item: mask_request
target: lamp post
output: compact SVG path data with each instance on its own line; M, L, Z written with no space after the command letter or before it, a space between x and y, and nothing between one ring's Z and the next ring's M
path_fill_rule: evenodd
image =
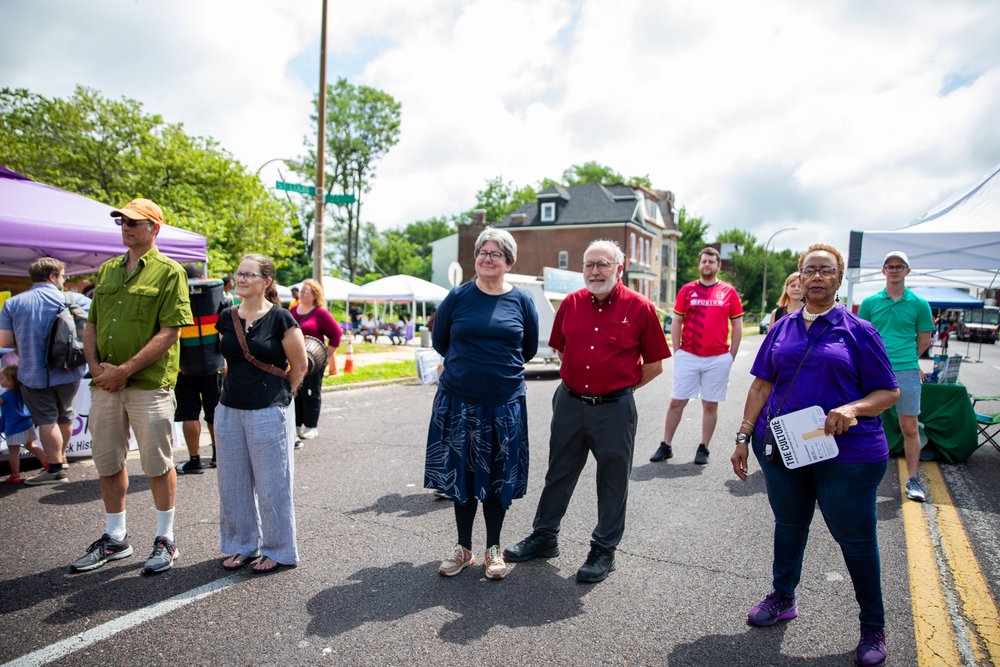
M797 227L781 228L773 233L768 239L764 245L764 267L763 278L762 301L762 311L765 316L767 312L767 290L769 246L776 235L785 231L795 230Z
M252 199L248 201L248 206L246 226L252 233L255 243L258 236L256 226L256 216L254 212L254 202ZM272 158L260 165L255 172L255 177L259 182L260 174L265 167L270 164L276 162L290 162L285 158ZM278 173L280 178L284 178L279 168Z

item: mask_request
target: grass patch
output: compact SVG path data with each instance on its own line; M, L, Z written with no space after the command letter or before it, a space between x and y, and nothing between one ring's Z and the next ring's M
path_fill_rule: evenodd
M416 377L416 364L414 360L408 361L391 362L357 366L354 374L346 375L341 372L334 376L323 377L323 386L338 386L371 381Z
M354 353L360 353L383 352L401 349L400 347L389 344L376 344L360 341L354 341L353 348ZM338 359L347 352L347 339L345 338L337 349ZM406 349L404 345L402 349Z

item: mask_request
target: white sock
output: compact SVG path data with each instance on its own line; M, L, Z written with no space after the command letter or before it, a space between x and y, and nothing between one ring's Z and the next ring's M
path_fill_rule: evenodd
M157 520L157 524L156 535L165 537L170 540L174 539L173 527L175 510L171 509L166 511L156 510Z
M114 540L119 541L125 538L127 534L126 517L126 510L119 513L106 513L106 532Z

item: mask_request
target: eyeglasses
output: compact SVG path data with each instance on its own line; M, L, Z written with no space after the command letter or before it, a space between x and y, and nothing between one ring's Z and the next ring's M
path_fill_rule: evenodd
M839 270L836 266L829 266L817 267L804 267L800 269L800 274L805 277L809 278L814 276L818 273L824 277L832 277L839 274Z
M596 269L601 272L608 271L613 265L612 263L605 261L594 262L590 261L585 261L583 265L585 271L592 271Z
M884 265L883 269L889 272L900 272L905 270L908 268L904 263L899 265Z
M255 278L262 278L266 277L262 274L250 272L236 272L232 275L238 280L245 280L249 281Z
M504 254L500 252L482 250L476 254L477 258L484 261L488 258L495 262L499 262L504 258Z
M133 220L123 216L113 218L116 225L121 226L123 225L129 228L133 228L140 224L155 224L151 221L147 220Z

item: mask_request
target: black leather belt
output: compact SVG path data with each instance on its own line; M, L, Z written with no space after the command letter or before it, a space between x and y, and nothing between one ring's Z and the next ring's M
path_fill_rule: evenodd
M630 386L602 395L594 395L580 394L572 390L564 382L561 387L572 397L588 405L594 406L606 403L612 403L625 396L633 393L633 388Z

